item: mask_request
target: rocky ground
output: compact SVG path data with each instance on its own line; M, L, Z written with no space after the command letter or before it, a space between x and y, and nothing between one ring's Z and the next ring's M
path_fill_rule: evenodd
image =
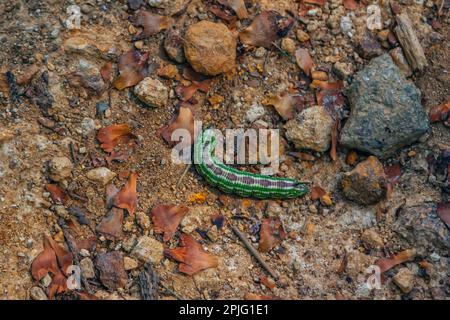
M273 299L447 299L450 295L450 215L449 44L448 0L357 1L341 0L229 1L225 0L19 1L1 1L0 60L0 291L3 299ZM172 162L170 134L176 127L192 130L193 118L222 130L229 128L273 128L281 130L281 175L306 181L312 190L304 197L290 200L258 201L225 195L208 185L193 169ZM71 264L81 267L81 287L75 290L66 286ZM257 249L269 268L264 268L231 229L235 227ZM379 270L381 285L373 290L367 284L371 270ZM261 165L241 167L243 171L259 172Z

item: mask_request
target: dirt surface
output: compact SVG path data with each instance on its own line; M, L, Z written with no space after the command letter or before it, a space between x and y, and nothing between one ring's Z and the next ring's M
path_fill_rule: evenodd
M284 139L280 176L295 178L323 188L331 196L331 204L311 199L310 195L298 199L274 201L258 201L227 196L212 188L191 168L178 186L178 181L186 166L172 163L170 147L157 132L176 115L179 102L174 90L181 83L189 83L180 76L186 63L180 64L168 59L162 44L167 32L162 31L137 43L132 40L136 30L128 19L133 13L125 1L1 1L0 39L3 49L0 53L0 247L0 298L5 299L29 299L32 287L47 290L46 285L33 279L30 265L42 250L44 236L49 235L62 245L67 245L61 230L61 219L67 218L67 212L53 201L45 186L52 182L49 175L49 161L58 156L68 157L73 164L72 174L58 183L70 196L65 208L76 205L84 209L91 226L77 225L79 238L95 237L96 247L88 253L93 262L100 253L117 251L130 258L134 242L144 234L162 243L162 236L155 233L153 225L126 214L123 224L124 238L112 242L94 230L107 212L105 187L91 181L86 177L87 172L97 166L105 166L118 175L112 181L118 188L122 188L130 171L138 173L138 202L135 216L147 216L157 203L189 206L189 211L174 237L164 245L170 248L178 247L180 231L191 234L210 253L218 257L219 265L190 276L178 271L178 263L166 257L152 266L162 285L158 288L160 299L242 299L250 294L288 299L443 299L450 297L450 259L447 248L417 249L412 241L399 235L393 228L401 208L448 201L448 196L438 182L431 180L426 157L439 155L450 148L450 130L442 123L432 124L430 132L416 143L401 150L394 157L382 161L384 166L401 164L401 175L389 197L374 205L360 205L345 199L338 185L342 174L355 168L346 162L348 151L338 147L336 162L331 159L329 153L304 151L313 156L314 161L304 161L291 155L296 148ZM237 67L232 72L214 77L207 93L197 91L193 108L195 117L219 129L258 127L262 123L270 128L283 128L284 122L274 109L266 104L268 97L289 90L314 99L314 90L303 86L304 76L295 62L295 57L282 48L281 39L268 49L238 45ZM350 12L339 0L330 1L314 15L299 16L299 1L246 1L250 18L234 23L233 32L242 31L262 9L273 9L294 20L294 24L287 34L297 48L308 47L317 70L328 72L330 82L339 78L331 72L336 61L350 64L354 74L370 61L357 55L358 39L365 29L365 6L356 10L355 35L351 38L339 32L333 34L328 19L333 8L342 7L340 18ZM450 99L450 49L448 16L436 16L442 1L428 1L421 5L418 1L402 1L400 7L410 14L429 63L423 74L414 74L411 79L421 91L423 107L427 110ZM138 101L131 88L120 90L108 87L98 92L74 85L69 78L83 62L98 71L107 62L113 62L115 73L119 55L135 46L149 53L149 76L157 78L170 90L168 103L164 107L150 108ZM287 235L274 249L261 255L278 277L273 288L265 281L266 272L250 254L231 230L229 224L237 225L254 246L258 247L260 222L267 217L280 217ZM121 123L129 125L138 139L138 145L126 161L106 164L96 136L99 128ZM95 277L88 280L93 294L101 299L141 299L139 276L144 267L140 261L137 268L127 271L126 286L109 291L100 281L98 269ZM365 287L366 269L379 258L390 256L407 249L415 249L418 253L412 260L385 272L381 289L370 290ZM175 16L174 28L183 34L188 26L201 20L220 21L209 9L214 1L193 0ZM82 8L81 30L68 30L64 24L67 17L66 8L73 3ZM405 294L392 280L402 266L413 272L413 289ZM54 98L51 107L44 108L46 95L20 94L34 84L45 86L43 71L48 80L48 93ZM24 86L8 81L7 72L12 72L17 80L35 64L41 69ZM77 52L68 50L66 41L78 36L101 48L84 47ZM264 105L265 113L256 124L244 120L255 103ZM381 238L382 248L374 248L363 241L363 232L371 229ZM157 75L159 67L176 65L179 76L174 79L166 79ZM222 214L227 222L221 230L212 231L211 216ZM96 106L101 101L110 105L106 115L96 116ZM205 203L192 203L190 196L204 192L207 196ZM301 29L310 35L311 41L301 43L295 34ZM214 96L224 97L223 102L215 104L207 100ZM57 298L78 298L71 292L58 294ZM260 166L248 166L241 168L256 173ZM211 232L214 236L204 237L196 229ZM164 13L161 9L146 7L148 11ZM439 20L439 27L431 28L430 23ZM386 52L395 45L389 44L381 50ZM358 154L358 163L368 155Z

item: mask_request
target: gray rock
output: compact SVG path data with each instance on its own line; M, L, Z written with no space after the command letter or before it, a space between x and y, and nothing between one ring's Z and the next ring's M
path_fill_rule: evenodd
M348 148L356 149L373 154L381 158L389 157L401 148L412 143L421 137L429 128L428 118L420 102L420 92L413 83L407 80L388 54L385 54L372 60L362 71L358 73L347 91L347 95L351 105L351 115L343 129L340 141L341 145Z
M425 255L428 252L433 252L437 249L440 249L447 253L450 248L450 232L449 230L437 215L435 205L431 204L425 204L419 206L409 207L402 210L401 211L398 218L393 225L393 229L402 236L410 243L414 245L419 254Z

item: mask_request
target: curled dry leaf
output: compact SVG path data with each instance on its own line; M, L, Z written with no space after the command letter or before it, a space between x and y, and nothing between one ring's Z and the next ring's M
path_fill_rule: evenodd
M44 249L33 261L31 267L31 272L33 277L36 281L40 281L49 271L54 275L60 273L57 261L56 255L49 242L48 237L45 237L43 245Z
M158 15L144 10L139 10L135 15L131 17L131 23L136 27L142 27L143 31L135 37L136 40L144 38L149 37L161 31L167 29L171 25L172 21L170 17Z
M138 83L147 76L147 62L149 55L146 51L146 54L136 50L131 50L124 53L119 59L118 67L119 69L119 76L115 79L114 83L114 87L119 90L123 90L125 88L136 85Z
M262 220L260 234L259 251L263 252L267 252L274 248L277 244L286 238L286 234L280 219L278 218L267 218Z
M180 237L181 247L173 249L165 249L164 252L165 255L179 262L180 262L179 271L189 275L193 275L198 272L202 270L210 268L214 268L218 266L218 258L206 252L200 244L191 236L183 233Z
M63 274L67 274L67 268L72 265L73 261L73 257L71 253L64 247L61 246L57 243L51 237L47 237L47 239L51 247L55 253L56 255L59 266Z
M343 0L343 5L345 9L350 10L356 10L358 6L358 5L355 0Z
M450 101L448 101L448 102L437 105L431 108L429 115L430 121L431 123L441 121L446 121L448 117L449 119L450 113Z
M188 211L188 208L185 206L163 205L160 204L155 206L152 210L151 213L152 220L154 225L154 229L156 233L164 233L163 238L163 242L170 240L175 233L178 226Z
M191 139L187 139L190 141L182 141L183 146L187 146L192 144L196 137L197 132L194 132L194 116L191 108L189 104L182 104L179 109L178 115L172 119L169 124L159 129L158 132L165 141L171 146L173 146L179 143L181 139L176 141L172 140L172 135L175 130L180 129L184 129L188 131L190 135ZM191 138L194 137L194 139Z
M128 180L123 187L117 194L114 201L114 205L119 208L126 209L130 215L134 215L137 203L137 177L138 177L137 173L131 173Z
M61 188L56 184L47 184L46 187L47 190L50 194L51 199L56 203L65 204L68 199L67 195L62 188Z
M213 79L209 79L199 82L193 80L191 85L187 86L183 86L181 85L176 88L175 91L182 101L186 101L190 100L197 91L201 91L205 93L209 91L212 80Z
M374 263L380 268L380 272L382 273L387 271L399 264L409 261L410 261L414 258L416 254L415 250L411 249L408 249L394 255L390 258L383 258L379 259Z
M309 76L311 74L311 70L313 63L313 61L307 49L303 48L296 49L295 56L297 64L304 73Z
M100 147L106 152L112 152L115 147L121 144L127 143L131 140L137 137L131 133L131 128L126 124L119 124L117 125L113 125L99 129L97 136L97 138L101 143Z
M319 199L323 196L327 194L327 193L324 189L319 186L313 186L311 190L311 200L314 201L318 200Z
M106 239L111 240L115 240L123 238L123 232L122 227L123 223L124 215L123 209L116 208L112 208L108 213L102 220L96 228L96 231L104 235Z
M450 202L442 202L437 205L437 214L442 221L450 228Z
M275 11L264 11L257 15L249 27L239 33L239 37L242 43L247 45L251 45L257 47L264 47L268 48L272 46L272 43L281 37L290 28L292 24L292 20L287 20L283 21L282 17Z

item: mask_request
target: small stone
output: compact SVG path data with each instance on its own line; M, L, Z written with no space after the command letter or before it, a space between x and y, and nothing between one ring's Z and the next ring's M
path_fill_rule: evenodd
M336 62L333 66L332 70L334 74L338 77L343 80L347 80L353 73L354 72L352 64L340 62Z
M396 275L392 279L395 284L400 288L403 293L408 293L413 289L414 285L414 274L407 268L401 268Z
M342 190L345 196L350 200L363 204L373 204L379 201L385 197L387 188L387 182L383 167L376 157L370 156L368 159L360 163L350 172L344 174L341 181Z
M158 241L150 237L146 236L143 236L138 239L138 242L132 251L131 254L133 257L145 263L150 262L154 264L160 263L163 258L163 252L164 248L162 244Z
M82 248L79 253L81 253L79 254L83 257L89 257L90 255L89 251L83 248Z
M139 266L138 262L134 259L129 257L124 257L124 267L126 271L132 270L137 268Z
M31 288L29 294L30 292L30 298L33 300L48 300L48 298L44 291L41 289L43 288L37 287L36 286Z
M150 219L148 215L143 212L137 212L136 215L136 220L139 226L144 230L149 230L151 225Z
M73 167L73 165L69 158L65 157L54 157L49 163L50 178L53 180L58 182L70 177L72 173Z
M112 172L112 171L105 167L99 167L101 168L96 168L89 171L86 176L92 181L99 183L104 186L110 182L116 175L116 173Z
M301 42L303 43L304 42L308 41L310 38L309 34L304 31L300 29L298 31L297 29L296 35L297 39Z
M354 28L353 23L350 17L347 15L348 16L343 16L341 17L340 26L341 32L346 35L350 37L352 37L354 32Z
M116 290L125 286L128 280L127 274L124 268L124 263L122 254L118 251L112 251L114 252L109 252L98 255L96 262L96 266L99 271L99 276L100 280L104 286L111 290Z
M267 113L266 109L261 105L256 103L255 104L254 103L246 113L245 118L245 119L247 122L252 123L266 114Z
M378 40L371 32L366 30L361 39L358 46L358 52L363 58L367 59L371 59L378 56L382 55L384 51L383 50L381 45Z
M288 53L293 56L295 54L296 46L294 40L293 40L289 38L283 38L281 42L281 48Z
M178 75L178 71L175 65L171 64L167 64L158 69L157 73L160 77L168 79L174 79Z
M312 71L311 74L312 79L316 80L327 81L328 79L328 74L326 72L322 71Z
M384 245L383 241L379 234L375 231L371 229L368 229L363 232L361 239L363 242L371 248L378 249L382 248Z
M82 122L81 123L82 135L86 137L87 136L94 131L96 127L95 122L92 118L83 118Z
M91 279L95 278L95 274L94 265L91 259L87 257L80 261L80 268L83 275L86 279Z
M263 58L266 54L267 50L263 47L258 47L255 51L255 57L258 58Z
M169 92L166 86L158 80L148 77L144 79L135 86L134 91L135 95L143 102L149 106L160 107L167 105L168 100L169 96Z
M333 123L333 119L323 106L314 106L303 110L302 112L298 114L296 118L288 121L285 126L286 132L286 138L290 141L294 143L297 149L311 149L319 152L323 152L330 148L331 140L331 134Z
M145 43L141 40L137 41L134 43L135 48L141 50L143 48L144 44Z
M230 71L235 67L236 53L236 39L228 28L223 23L215 23L205 20L192 25L188 29L185 35L184 48L185 56L195 71L207 75L216 75Z

